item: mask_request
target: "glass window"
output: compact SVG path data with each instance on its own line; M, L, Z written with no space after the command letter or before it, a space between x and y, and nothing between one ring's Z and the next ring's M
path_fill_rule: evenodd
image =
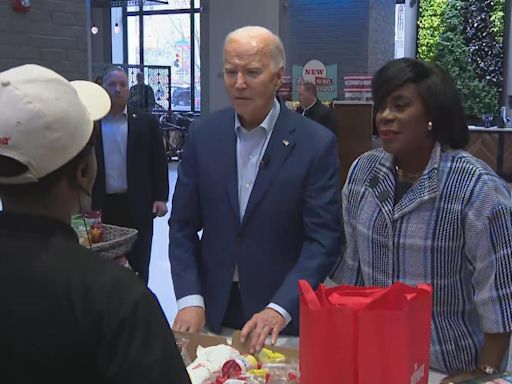
M140 64L140 49L139 38L140 34L139 23L139 16L127 16L127 29L128 51L128 64Z
M191 79L190 42L190 14L170 14L168 15L156 15L144 16L144 57L145 65L156 65L171 66L171 105L174 110L190 110L191 95L190 94Z
M190 9L190 0L167 0L167 4L162 3L162 4L153 3L149 3L144 5L143 8L144 11L150 11L169 10L186 9Z
M195 80L194 78L195 90L194 96L195 98L195 110L200 112L201 108L201 88L200 79L201 81L200 72L201 65L200 58L200 18L199 14L194 14L194 47L195 51L194 58L194 72Z
M143 5L143 11L151 11L172 10L185 10L190 8L190 0L169 0L165 3L165 0L163 0L164 2L160 3L152 2L148 2ZM139 6L127 6L127 12L139 12ZM200 0L194 0L194 8L200 8Z
M201 0L169 0L164 4L147 1L141 8L133 6L126 9L133 14L127 15L125 32L127 37L126 56L128 63L138 70L139 64L144 67L148 82L155 90L155 99L159 91L159 105L164 108L170 108L174 110L193 111L200 110L201 97L200 78L200 15L197 9L192 13L189 5L199 8ZM143 34L141 42L141 32L139 26L140 17L143 17ZM191 23L194 19L194 28L191 32ZM139 61L142 52L143 62ZM190 57L194 49L194 58Z

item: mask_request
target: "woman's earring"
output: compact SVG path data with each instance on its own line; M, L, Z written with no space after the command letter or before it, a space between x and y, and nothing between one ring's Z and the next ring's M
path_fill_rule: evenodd
M428 125L427 127L428 131L432 131L433 125L432 127L432 122L430 121L429 120Z

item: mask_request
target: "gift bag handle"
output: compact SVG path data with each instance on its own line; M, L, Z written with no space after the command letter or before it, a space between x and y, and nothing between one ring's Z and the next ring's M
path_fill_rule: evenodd
M320 310L322 307L316 295L308 281L304 280L299 280L299 292L308 308L312 310Z

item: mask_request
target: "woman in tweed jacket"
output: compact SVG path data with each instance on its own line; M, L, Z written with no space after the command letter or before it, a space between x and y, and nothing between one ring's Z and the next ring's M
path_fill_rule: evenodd
M456 382L480 376L499 369L506 358L512 326L512 203L509 188L486 164L461 149L468 143L468 129L459 97L451 78L438 66L412 59L398 59L388 63L377 72L373 81L374 119L383 147L364 154L352 164L342 195L347 244L345 254L333 279L340 283L373 286L387 286L398 280L410 284L431 283L434 291L431 350L431 367L451 375L442 382Z

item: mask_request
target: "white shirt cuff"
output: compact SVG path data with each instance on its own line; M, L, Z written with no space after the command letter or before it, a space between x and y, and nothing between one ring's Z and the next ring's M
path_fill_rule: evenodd
M278 305L274 303L271 303L267 305L267 308L270 308L276 311L284 317L285 321L285 326L286 326L290 323L292 319L290 315L285 309Z
M200 307L205 308L204 300L202 296L197 294L193 294L195 295L189 295L177 300L177 307L178 311L188 307Z

